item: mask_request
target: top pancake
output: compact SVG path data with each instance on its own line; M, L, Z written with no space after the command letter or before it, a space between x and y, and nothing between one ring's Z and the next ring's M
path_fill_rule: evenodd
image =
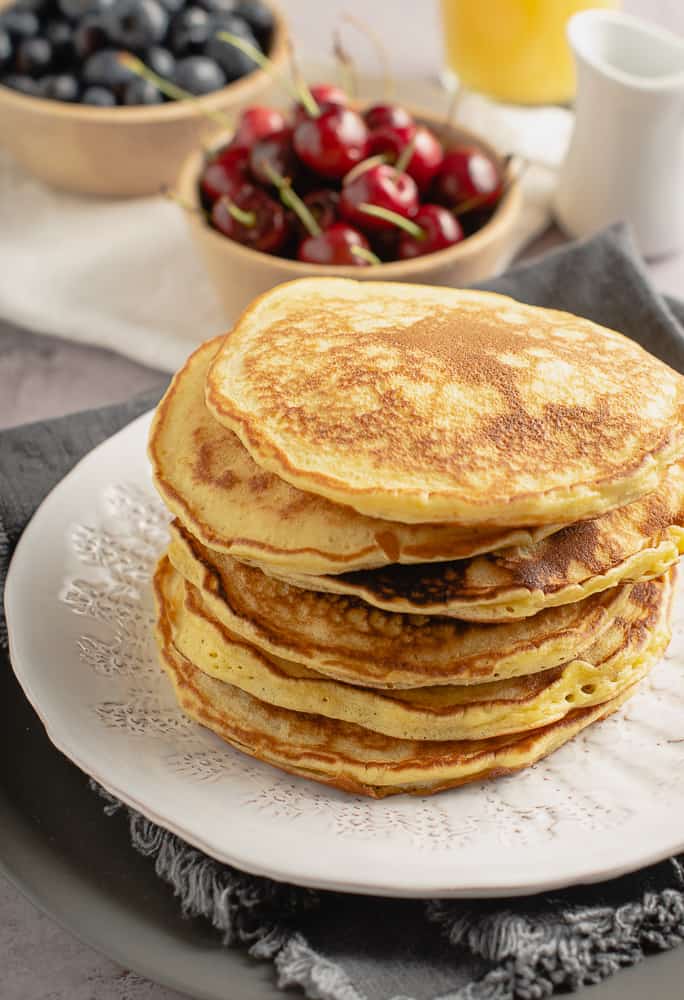
M313 277L280 285L256 300L229 334L208 372L206 400L215 417L238 435L258 465L299 488L351 506L365 515L409 523L449 521L472 525L565 523L596 515L655 490L667 466L684 454L682 377L619 334L567 313L532 307L492 293Z
M338 574L346 571L376 568L395 562L407 564L466 558L504 546L533 544L558 526L548 525L532 529L493 527L479 530L446 524L402 524L366 517L351 508L299 490L258 466L234 433L219 424L204 405L206 373L223 339L217 337L197 348L174 378L156 412L150 435L149 448L155 483L166 505L204 544L213 550L298 574Z

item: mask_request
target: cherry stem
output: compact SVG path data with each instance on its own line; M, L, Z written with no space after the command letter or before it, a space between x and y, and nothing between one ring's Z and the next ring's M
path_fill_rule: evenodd
M358 206L360 211L394 224L416 239L421 240L425 238L426 234L424 230L415 223L401 215L389 209L379 206L367 203L363 203Z
M251 228L255 226L257 220L256 213L243 210L228 198L224 195L226 207L230 215L238 222L247 228Z
M289 36L287 39L287 46L291 80L294 89L289 92L293 95L298 102L303 88L307 86L300 69L292 40Z
M269 163L265 162L262 167L273 184L278 190L282 203L295 213L311 236L317 236L321 234L321 228L308 207L293 189L289 180L278 173Z
M317 117L320 115L320 110L300 69L292 40L288 37L288 51L292 78L295 89L295 95L297 100L301 102L310 116ZM312 116L312 109L316 108L315 114Z
M457 217L467 213L487 202L489 195L477 195L465 200L462 202L455 205L451 210L452 214Z
M333 34L333 54L337 63L343 85L343 89L351 96L355 98L358 96L358 81L353 60L344 46L342 42L339 30L335 28Z
M417 131L416 129L410 140L402 150L394 165L396 170L401 173L404 173L413 155L416 143L417 135Z
M449 131L452 127L458 116L461 104L467 92L460 82L452 91L442 129L442 136L444 143L448 145Z
M383 154L379 154L367 158L354 166L344 177L342 182L343 186L351 182L371 168L387 163L387 157Z
M119 63L140 77L149 81L161 92L173 100L198 102L198 97L158 75L152 70L140 59L128 52L121 52L118 56ZM215 111L200 106L201 112L225 128L233 129L233 124L230 118L219 111Z
M355 256L366 261L372 265L380 265L381 261L379 257L368 248L356 245L350 247L351 253Z
M389 100L394 96L395 82L387 50L380 37L367 23L349 12L342 13L342 19L354 27L370 41L374 48L379 62L382 67L383 81L383 90L385 99Z
M261 68L273 77L278 77L280 81L286 88L295 101L302 104L309 115L314 118L319 116L320 110L304 80L299 80L299 86L295 86L277 72L271 60L267 57L255 46L245 39L226 31L219 31L216 36L222 41L237 48L254 61Z

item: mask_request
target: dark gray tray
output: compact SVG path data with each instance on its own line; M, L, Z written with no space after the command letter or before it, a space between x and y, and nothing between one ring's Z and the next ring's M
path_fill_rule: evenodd
M271 964L252 960L239 951L222 947L218 936L204 920L183 920L169 887L155 876L152 864L131 848L124 816L105 817L102 801L90 790L87 777L54 749L5 661L0 672L0 729L5 752L0 754L0 869L33 903L80 939L125 967L200 1000L282 1000L283 994L275 988Z
M276 990L271 965L251 960L239 951L222 947L217 935L203 920L184 921L168 887L155 876L152 864L132 850L124 816L105 817L100 799L90 790L86 776L55 750L5 662L0 672L0 727L6 752L0 755L0 868L29 899L78 938L131 970L200 1000L283 1000L284 994ZM684 993L684 947L667 954L656 956L601 985L577 993L588 1000L641 1000L649 994L658 1000L681 1000Z

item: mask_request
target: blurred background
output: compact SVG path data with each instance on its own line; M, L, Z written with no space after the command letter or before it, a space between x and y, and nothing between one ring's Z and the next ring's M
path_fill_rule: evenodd
M403 77L435 78L439 75L449 43L443 28L442 11L465 11L467 16L481 23L486 20L494 31L509 32L512 19L517 20L520 13L535 24L535 18L540 18L542 25L551 12L551 22L555 24L572 12L587 7L599 7L599 3L579 2L571 0L529 0L519 3L514 0L483 0L473 3L450 0L416 3L409 0L387 0L370 4L361 0L328 0L324 3L316 3L309 0L286 0L283 4L299 48L310 56L326 55L321 41L330 37L342 14L351 13L361 18L379 34L395 62L398 74ZM621 8L624 12L642 17L680 34L684 29L684 13L680 0L624 0L607 5ZM368 73L377 72L377 63L372 50L359 44L353 51L361 69ZM496 23L503 11L506 15L503 26Z

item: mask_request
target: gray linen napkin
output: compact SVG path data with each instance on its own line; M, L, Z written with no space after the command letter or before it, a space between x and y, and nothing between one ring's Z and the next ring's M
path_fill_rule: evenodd
M251 876L217 863L133 811L127 809L132 845L153 862L158 875L170 884L185 914L208 918L227 943L246 946L254 956L274 961L281 987L299 985L309 997L328 1000L534 1000L601 980L652 951L672 948L684 939L684 856L600 885L518 899L483 901L408 901L309 891ZM567 309L622 331L684 373L684 303L663 298L652 288L625 232L618 226L586 242L569 245L481 285L533 303ZM51 487L90 449L156 402L162 386L159 391L119 405L0 433L0 590L13 547L29 518ZM8 668L3 622L0 613L0 669ZM107 801L107 813L126 808L93 786Z

